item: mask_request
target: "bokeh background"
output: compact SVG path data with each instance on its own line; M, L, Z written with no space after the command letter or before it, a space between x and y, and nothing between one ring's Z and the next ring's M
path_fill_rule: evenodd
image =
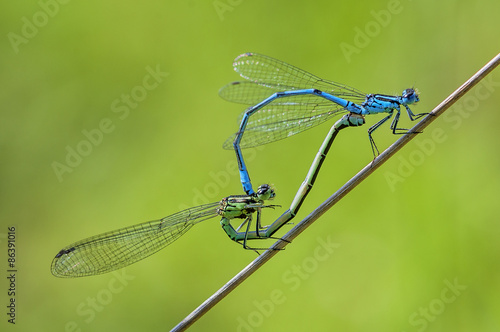
M216 219L202 223L165 250L118 273L77 279L59 279L50 274L51 259L65 245L109 230L169 215L183 208L242 193L233 152L221 149L222 142L237 130L237 116L245 107L221 100L217 89L238 77L231 68L232 60L240 53L252 51L276 57L325 78L348 84L368 93L400 94L404 88L416 86L422 95L413 112L428 112L499 52L498 41L500 1L319 1L313 2L220 0L212 1L155 1L148 3L46 0L2 3L0 26L1 169L0 202L1 331L168 331L257 256L227 239ZM498 68L470 93L267 264L191 327L193 331L500 331L500 276L499 175L500 73ZM295 137L245 152L254 185L273 183L281 209L265 212L265 220L270 223L289 205L332 121ZM366 128L345 130L336 140L313 190L295 220L303 218L371 160ZM16 226L17 270L16 325L7 323L7 229ZM381 150L396 140L386 125L375 133ZM368 117L368 125L374 124L380 117ZM404 114L403 126L412 126Z

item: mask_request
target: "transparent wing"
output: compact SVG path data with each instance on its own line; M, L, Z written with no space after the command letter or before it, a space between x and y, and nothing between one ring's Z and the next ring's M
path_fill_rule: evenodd
M233 64L235 71L248 81L231 83L220 89L219 94L223 99L233 102L249 105L255 105L277 92L314 88L356 103L361 103L366 99L366 95L360 91L351 87L322 79L305 71L281 61L264 55L253 53L246 53L237 57ZM345 111L342 107L323 98L313 95L301 95L297 96L288 96L276 99L252 115L249 120L240 144L241 148L254 147L283 139L314 127ZM232 149L232 144L236 135L235 133L222 145L226 149ZM239 123L241 121L242 113L238 119Z
M334 82L322 79L303 70L279 60L263 55L255 53L246 53L238 56L233 63L234 70L242 77L259 85L265 86L277 92L301 89L307 89L314 88L349 100L355 102L364 101L366 94L354 88Z
M320 124L337 115L346 111L342 106L329 102L324 102L324 99L313 95L301 95L299 96L292 96L285 98L286 102L277 102L278 100L272 102L256 112L250 117L240 143L241 148L248 148L257 146L280 140L304 131ZM234 140L237 134L234 134L226 140L223 146L224 149L232 149ZM241 121L241 114L238 121Z
M217 208L220 203L212 203L184 210L159 220L151 221L119 229L88 238L65 247L53 259L51 267L52 274L58 277L78 277L102 274L127 266L145 258L169 245L186 232L195 224L204 220L217 216Z

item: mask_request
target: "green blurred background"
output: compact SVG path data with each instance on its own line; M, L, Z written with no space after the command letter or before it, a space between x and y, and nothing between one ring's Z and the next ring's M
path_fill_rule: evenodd
M257 256L227 239L216 219L198 225L169 248L118 273L77 279L57 279L50 274L51 259L65 245L109 230L169 215L183 208L241 193L238 175L234 173L235 153L221 149L222 142L237 129L237 116L245 107L223 101L216 93L221 86L238 78L231 65L237 54L251 51L273 56L325 78L348 84L368 93L400 94L403 89L414 86L421 92L421 101L412 111L428 112L499 52L499 1L317 1L312 3L283 1L155 1L143 4L114 1L60 2L2 2L0 62L1 134L0 237L2 331L157 331L170 329ZM192 331L500 331L500 233L498 210L500 161L498 143L500 73L498 69L469 94L268 263L192 326ZM273 183L282 209L264 212L270 223L289 205L332 121L310 131L245 153L254 184ZM336 141L312 191L296 220L304 217L372 159L366 128L345 130ZM17 318L15 326L7 323L7 226L16 226L17 262ZM386 126L375 133L377 144L383 150L396 139ZM71 149L84 151L82 158L66 158ZM156 83L147 76L151 70L161 71ZM136 93L128 106L122 96ZM369 126L381 117L368 117ZM412 125L404 114L403 126ZM321 243L333 243L327 251Z

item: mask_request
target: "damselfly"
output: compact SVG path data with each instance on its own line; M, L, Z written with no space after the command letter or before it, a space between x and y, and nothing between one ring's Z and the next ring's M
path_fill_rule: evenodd
M220 90L220 96L229 101L251 105L242 115L239 130L223 144L225 149L235 148L239 167L241 182L246 193L251 194L253 190L249 175L242 155L241 148L253 147L283 139L311 128L341 113L349 113L334 124L335 128L344 128L350 126L359 126L365 123L364 116L369 114L388 113L384 118L369 128L368 134L374 157L380 154L371 134L396 113L390 127L394 134L409 134L408 129L398 127L401 106L404 106L409 117L413 121L428 113L413 114L408 106L419 101L418 92L411 88L404 90L401 96L394 96L379 94L365 94L354 88L322 79L296 67L270 57L254 53L246 53L237 57L233 64L234 70L247 81L230 83Z

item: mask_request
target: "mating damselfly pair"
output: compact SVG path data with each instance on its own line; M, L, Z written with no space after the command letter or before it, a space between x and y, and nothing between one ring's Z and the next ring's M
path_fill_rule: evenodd
M408 106L419 101L418 93L412 88L404 90L401 96L394 96L378 94L365 94L353 88L320 78L281 61L255 53L245 53L235 59L233 67L246 81L230 83L220 90L221 97L233 102L251 105L241 116L239 130L226 141L223 148L235 150L240 173L240 179L246 195L231 195L218 202L187 209L156 221L147 222L94 236L72 244L59 251L52 263L52 273L59 277L76 277L102 274L130 265L162 249L173 242L197 223L217 216L221 216L221 226L230 238L248 249L255 249L247 245L248 240L269 239L284 225L295 216L314 183L325 157L339 131L347 127L360 126L365 123L365 115L383 113L388 114L368 129L368 135L374 156L378 155L378 150L371 134L394 115L390 128L394 134L409 134L409 130L398 127L401 107L405 107L407 114L412 121L421 117L427 113L414 114ZM288 210L269 226L261 226L261 210L276 205L266 205L264 201L275 198L274 190L268 185L261 185L256 192L253 189L241 149L270 143L307 130L341 113L347 113L333 125L323 142L305 178ZM236 229L230 224L235 218L244 220ZM257 216L252 227L252 217L255 212Z

